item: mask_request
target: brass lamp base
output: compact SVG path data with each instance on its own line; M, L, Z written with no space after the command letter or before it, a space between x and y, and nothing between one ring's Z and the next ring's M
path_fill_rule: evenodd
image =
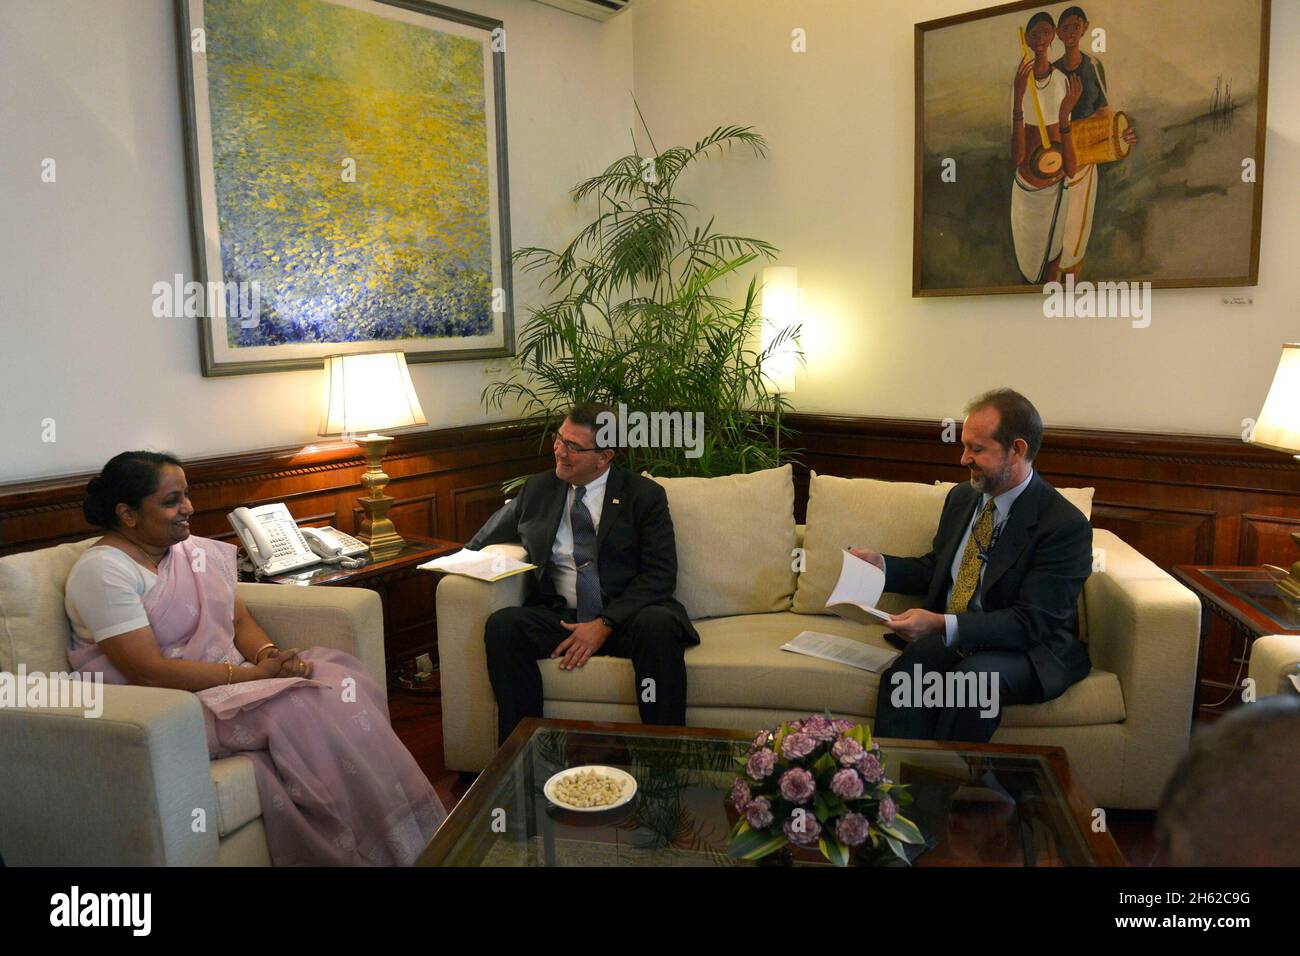
M1266 568L1285 575L1274 582L1274 586L1278 594L1285 600L1293 605L1300 607L1300 560L1291 566L1289 572L1285 569L1271 565L1265 565ZM1291 538L1300 546L1300 532L1293 532Z
M390 478L382 469L382 459L392 439L388 436L373 434L352 439L363 449L367 462L367 469L360 481L371 493L358 499L364 512L357 537L369 546L372 555L376 560L394 556L403 549L405 541L396 531L388 512L395 499L382 493Z

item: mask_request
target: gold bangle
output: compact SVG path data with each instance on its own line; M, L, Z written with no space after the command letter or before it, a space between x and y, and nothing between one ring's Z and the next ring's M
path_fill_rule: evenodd
M233 665L227 661L228 674L227 685L231 684L233 679Z
M255 656L253 662L255 665L260 664L262 657L262 652L269 648L274 649L276 646L272 641L259 647L255 652Z

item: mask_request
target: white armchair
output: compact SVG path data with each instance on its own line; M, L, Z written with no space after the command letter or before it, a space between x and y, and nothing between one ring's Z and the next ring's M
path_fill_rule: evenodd
M1256 639L1252 645L1248 676L1254 681L1257 697L1297 693L1289 677L1300 672L1300 635L1268 635Z
M180 690L104 685L102 714L88 718L80 708L0 708L0 854L9 865L79 866L108 865L270 865L251 759L242 755L210 761L201 705L192 693ZM69 672L66 652L72 638L63 605L65 582L76 560L97 538L0 558L0 671L45 675ZM379 595L366 589L294 587L266 584L238 584L238 593L273 641L282 646L321 646L342 650L357 657L381 684L385 686L382 611Z

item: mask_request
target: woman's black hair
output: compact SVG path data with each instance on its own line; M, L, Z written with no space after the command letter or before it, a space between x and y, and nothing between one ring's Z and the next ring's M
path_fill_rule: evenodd
M137 510L144 499L156 491L159 484L159 473L164 465L182 466L180 460L171 454L145 451L130 451L115 455L103 468L99 476L91 479L87 486L83 509L84 516L88 523L107 530L113 530L118 524L116 508L119 503L124 503Z
M1026 26L1025 31L1026 37L1039 22L1046 22L1055 30L1056 22L1050 13L1043 11L1035 14L1030 18Z
M1069 17L1074 16L1085 22L1088 22L1088 18L1082 7L1078 6L1071 6L1062 12L1057 22L1062 23Z

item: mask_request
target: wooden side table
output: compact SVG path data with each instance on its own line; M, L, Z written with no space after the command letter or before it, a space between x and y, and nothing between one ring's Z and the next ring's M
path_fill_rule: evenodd
M415 658L427 652L437 669L437 635L434 593L440 575L418 570L418 565L460 549L462 545L453 541L407 535L403 550L394 556L377 561L369 558L360 567L352 568L321 564L285 574L261 578L262 583L305 586L362 587L377 591L383 603L385 657L389 681L411 690L410 677L415 673ZM253 574L240 571L240 580L254 581Z
M1221 619L1243 638L1243 650L1238 673L1244 673L1252 643L1258 637L1270 634L1300 634L1300 610L1277 594L1273 586L1277 574L1261 567L1176 565L1172 569L1175 577L1198 595L1203 608L1197 671L1197 688L1200 689L1206 635L1210 628L1211 616Z

